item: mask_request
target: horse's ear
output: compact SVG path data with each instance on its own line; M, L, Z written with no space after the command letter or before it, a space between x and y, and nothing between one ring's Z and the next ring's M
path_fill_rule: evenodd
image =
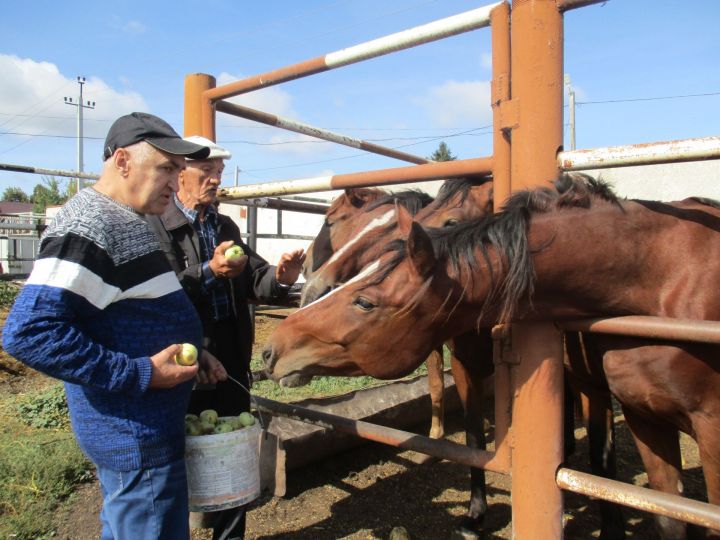
M395 198L395 208L398 231L404 236L409 236L411 231L411 227L413 222L413 218L407 208L403 206Z
M436 263L436 259L433 246L430 237L420 224L413 221L411 225L410 233L407 240L407 252L417 272L422 276L427 276L433 269Z
M345 188L345 194L349 201L354 207L359 208L363 207L377 198L377 194L372 190L361 188Z

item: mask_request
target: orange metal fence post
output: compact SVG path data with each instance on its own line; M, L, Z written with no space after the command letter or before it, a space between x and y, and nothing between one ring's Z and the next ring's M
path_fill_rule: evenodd
M186 75L185 80L184 126L184 136L201 135L214 141L216 136L215 131L215 120L214 107L210 101L204 96L205 91L216 87L216 80L213 76L200 73Z
M514 393L512 424L512 487L513 537L520 539L562 539L563 500L561 491L555 481L555 474L563 458L562 417L563 390L562 379L562 335L549 323L520 323L512 326L512 350L517 364L512 369ZM511 104L509 111L516 119L512 128L511 147L511 187L513 191L544 184L558 176L557 153L562 147L563 59L562 17L554 0L514 0L512 5Z

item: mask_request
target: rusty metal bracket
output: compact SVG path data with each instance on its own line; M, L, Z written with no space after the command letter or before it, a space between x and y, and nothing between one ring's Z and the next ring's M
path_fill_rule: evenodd
M494 342L493 353L493 361L496 366L501 364L512 365L518 365L520 362L520 356L513 350L512 343L512 325L508 324L501 324L492 327L492 337Z
M505 130L511 130L519 127L519 101L515 99L500 101L499 105L500 121L500 129Z

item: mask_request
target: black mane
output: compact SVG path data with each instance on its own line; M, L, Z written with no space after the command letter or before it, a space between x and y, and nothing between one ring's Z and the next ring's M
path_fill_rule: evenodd
M492 177L486 176L482 177L467 177L451 179L445 181L440 188L434 202L435 206L439 207L447 205L452 198L458 194L460 195L460 199L459 203L462 204L467 198L471 189L476 186L482 185L487 182L492 181Z
M433 198L425 192L415 189L402 191L395 193L389 193L385 196L379 198L367 205L366 211L371 211L380 206L397 203L406 208L411 215L415 215L423 208L433 202Z
M516 192L508 199L502 211L493 215L464 222L450 228L427 229L437 258L449 262L456 273L463 267L475 273L481 266L475 256L476 250L480 249L489 271L490 292L485 302L485 307L500 300L500 321L510 321L521 298L532 298L535 276L531 257L533 253L528 244L527 233L532 216L564 208L589 208L597 200L619 205L618 199L608 184L584 174L566 173L554 182L555 189L544 187ZM406 258L406 240L397 240L388 244L385 252L394 252L394 256L387 262L373 280L372 285L381 282ZM497 282L490 263L488 244L499 254L505 275L501 282Z

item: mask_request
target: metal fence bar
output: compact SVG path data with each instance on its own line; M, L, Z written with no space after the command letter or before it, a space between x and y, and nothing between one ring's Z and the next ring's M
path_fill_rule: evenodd
M311 178L264 183L218 189L218 197L220 201L266 196L277 196L300 193L328 191L353 187L400 184L410 182L418 182L478 175L489 175L492 171L492 157L487 157L476 158L419 165Z
M355 420L290 404L282 403L252 395L252 399L258 410L354 435L369 440L405 449L412 450L469 466L506 474L507 470L498 466L494 461L494 453L482 450L474 449L444 440L433 439L413 433L382 426L359 420Z
M570 171L669 163L716 159L720 159L720 137L699 138L628 145L581 150L566 151L558 153L558 163L561 170Z
M715 344L720 344L720 321L710 321L648 316L623 316L611 318L599 318L557 322L558 326L564 330L623 335L656 339L684 341Z
M60 170L18 165L0 163L0 170L12 172L16 172L38 174L43 174L53 176L60 176L96 180L100 178L100 175L89 173L82 173L75 171Z
M720 530L720 506L710 504L666 493L592 475L565 468L560 468L557 473L556 480L559 487L566 490L630 507L680 520L713 529Z
M497 4L492 4L396 33L311 59L218 87L203 91L204 98L213 102L244 93L348 65L451 36L488 26L490 19L490 12Z
M417 156L352 137L332 132L323 128L313 126L243 106L223 101L218 101L215 106L217 111L248 119L268 125L321 139L327 141L385 156L417 164L429 163L432 161L423 157Z
M274 198L261 197L261 198L246 199L223 201L229 204L244 206L250 206L260 208L264 208L300 212L314 214L325 214L330 205L326 204L309 203L305 202Z

